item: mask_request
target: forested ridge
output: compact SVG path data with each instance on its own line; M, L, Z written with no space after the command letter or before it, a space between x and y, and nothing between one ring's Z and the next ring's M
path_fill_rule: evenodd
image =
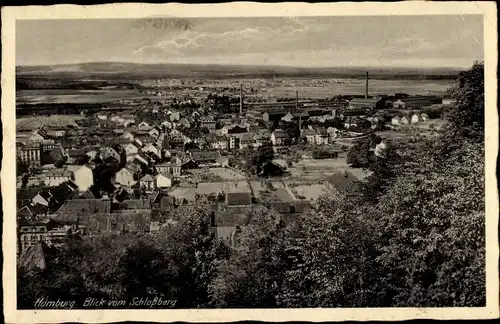
M176 308L232 307L473 307L485 306L484 100L484 65L476 62L471 69L460 73L456 87L449 93L458 99L458 104L445 113L448 123L437 136L411 145L388 146L383 153L369 159L367 165L374 172L365 182L362 196L339 200L324 196L316 209L305 211L294 223L284 224L277 213L264 207L254 211L249 225L243 228L239 250L231 250L218 240L210 222L211 207L202 203L188 210L180 222L167 227L154 237L133 235L111 236L72 241L49 261L46 270L27 273L18 267L18 307L31 309L35 300L41 297L73 299L80 302L90 296L112 299L159 296L177 300Z

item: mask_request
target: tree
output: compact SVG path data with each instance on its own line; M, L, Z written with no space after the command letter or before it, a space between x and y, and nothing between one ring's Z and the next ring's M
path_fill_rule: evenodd
M357 202L346 200L337 200L326 197L319 201L319 208L315 211L304 214L297 219L290 234L286 236L289 265L278 299L280 307L346 307L377 306L381 304L378 292L381 288L377 281L378 272L376 264L376 252L373 245L376 231L376 222L367 213L370 209L358 207Z
M256 151L252 151L247 158L246 162L247 170L249 170L250 174L257 175L261 175L266 165L270 163L274 158L274 149L270 146L261 146Z
M371 157L372 153L370 151L370 143L367 141L362 141L353 145L350 149L347 155L347 163L353 167L368 167Z
M209 289L213 307L244 307L248 308L263 307L274 307L278 306L276 298L280 289L285 268L284 259L284 244L285 230L279 215L265 208L261 208L252 212L249 224L242 229L240 244L227 261L222 264L216 277L210 284Z
M83 165L89 163L90 161L90 157L88 155L84 154L84 155L79 156L75 162L75 164L79 165Z
M28 172L29 170L29 166L18 157L16 159L16 170L17 176L19 176L23 174Z
M484 63L480 62L475 62L471 69L460 73L457 81L458 85L449 92L457 100L457 104L448 112L447 117L451 123L450 132L475 141L483 141L484 137Z

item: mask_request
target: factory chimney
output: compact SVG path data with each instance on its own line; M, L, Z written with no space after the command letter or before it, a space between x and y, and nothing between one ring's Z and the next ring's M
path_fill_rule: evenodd
M240 84L240 112L239 112L241 116L243 113L243 97L242 84Z
M298 105L299 107L298 100L298 90L296 90L296 100L295 107L295 111L298 112Z
M365 99L369 98L368 97L368 86L369 74L367 70L366 74L366 78L365 91Z
M302 129L301 124L302 126L301 112L299 110L299 106L298 101L299 103L298 94L298 90L296 90L296 104L295 109L296 113L299 113L299 138L301 137L302 133Z

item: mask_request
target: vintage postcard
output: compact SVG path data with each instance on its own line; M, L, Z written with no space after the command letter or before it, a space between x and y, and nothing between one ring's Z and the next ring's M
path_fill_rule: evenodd
M495 172L498 143L497 91L497 10L494 2L408 2L395 3L165 4L114 4L90 6L2 7L2 101L3 153L1 180L3 202L4 314L8 323L111 322L116 320L211 322L247 320L296 321L438 319L482 319L499 317L498 228L498 195Z

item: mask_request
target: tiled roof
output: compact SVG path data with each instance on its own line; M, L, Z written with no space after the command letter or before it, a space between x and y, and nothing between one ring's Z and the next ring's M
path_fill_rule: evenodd
M68 168L63 168L59 169L55 168L47 171L46 176L49 177L71 177L72 172L67 169Z
M171 173L167 172L164 172L158 175L161 175L169 179L173 179L173 175Z
M140 179L140 181L145 182L150 182L154 181L154 180L151 175L148 174L144 176Z
M225 210L219 211L215 213L215 226L243 226L249 223L251 218L252 206L238 207L230 207L228 206Z
M282 130L278 129L277 128L274 132L274 136L278 138L289 138L289 134L286 132Z
M253 202L252 201L251 193L239 192L228 192L227 195L227 204L230 205L249 205Z
M353 193L355 190L358 183L359 185L359 180L351 173L347 171L342 173L340 172L332 175L327 178L327 182L329 183L336 189L343 194Z

